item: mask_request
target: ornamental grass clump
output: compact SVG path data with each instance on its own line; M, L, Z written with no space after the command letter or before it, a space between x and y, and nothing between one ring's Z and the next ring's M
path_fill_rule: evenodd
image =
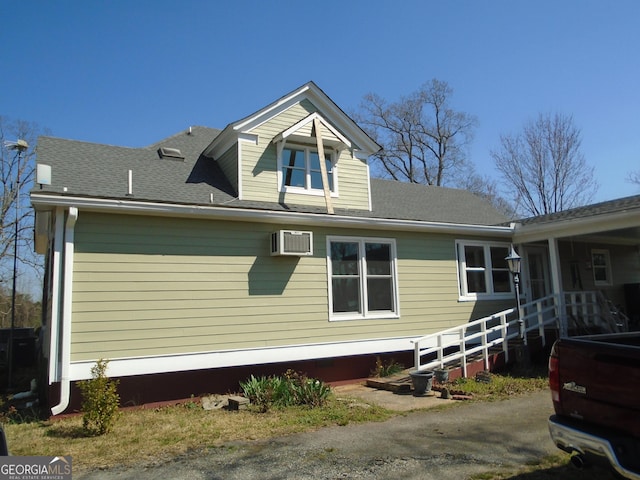
M379 378L387 377L395 375L403 371L405 368L402 364L398 363L393 359L390 360L386 363L382 361L380 357L376 357L376 363L374 368L371 372L371 376Z
M119 404L120 400L117 390L118 382L111 379L106 375L108 360L100 359L91 369L92 378L89 380L81 381L78 385L82 395L82 402L81 409L83 413L83 430L87 436L96 436L108 433L112 428L119 414Z
M320 380L307 377L306 375L289 370L283 376L257 377L252 375L248 380L239 383L244 395L263 413L274 407L305 406L314 407L319 407L325 404L331 392L331 388Z

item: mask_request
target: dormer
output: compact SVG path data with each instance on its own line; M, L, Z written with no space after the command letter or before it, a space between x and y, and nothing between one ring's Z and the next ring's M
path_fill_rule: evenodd
M240 199L288 204L322 206L326 203L325 185L333 207L338 208L370 210L370 186L367 159L381 148L365 132L313 83L310 82L250 116L227 126L205 151L205 155L216 160L235 188ZM326 186L324 181L319 151L324 155Z

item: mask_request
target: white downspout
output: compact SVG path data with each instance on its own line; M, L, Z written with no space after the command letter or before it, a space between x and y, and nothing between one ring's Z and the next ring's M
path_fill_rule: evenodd
M63 283L62 330L62 338L60 355L61 363L61 373L60 402L51 409L52 414L56 415L61 413L68 407L70 398L70 379L69 379L71 336L72 304L73 265L74 257L74 230L78 215L78 209L75 207L70 207L66 224L65 233L64 256Z
M50 384L59 379L60 375L59 365L60 363L59 348L60 314L60 293L61 289L60 264L62 257L64 226L64 209L59 206L56 210L55 230L53 250L52 273L51 300L51 318L49 326L49 372L48 376Z

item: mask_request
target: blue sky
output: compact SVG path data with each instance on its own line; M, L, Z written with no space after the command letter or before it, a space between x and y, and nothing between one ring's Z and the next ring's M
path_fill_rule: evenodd
M575 125L582 130L582 151L602 184L594 200L599 201L640 193L640 187L624 181L628 171L640 169L640 2L633 0L515 0L381 1L377 0L253 1L140 0L80 1L0 0L0 61L0 114L36 122L59 137L125 146L146 146L195 124L220 128L257 110L308 81L314 80L344 111L354 111L365 93L374 92L391 101L411 92L433 77L447 82L454 89L453 104L458 109L477 116L480 122L469 156L479 171L497 177L489 152L499 147L499 134L518 132L526 121L542 113L559 112L573 116Z

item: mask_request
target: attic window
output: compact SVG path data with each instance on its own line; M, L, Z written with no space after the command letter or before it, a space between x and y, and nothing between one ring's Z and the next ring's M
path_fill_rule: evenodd
M158 153L160 158L166 158L179 159L184 160L185 156L183 155L179 149L166 147L162 147L158 149Z

